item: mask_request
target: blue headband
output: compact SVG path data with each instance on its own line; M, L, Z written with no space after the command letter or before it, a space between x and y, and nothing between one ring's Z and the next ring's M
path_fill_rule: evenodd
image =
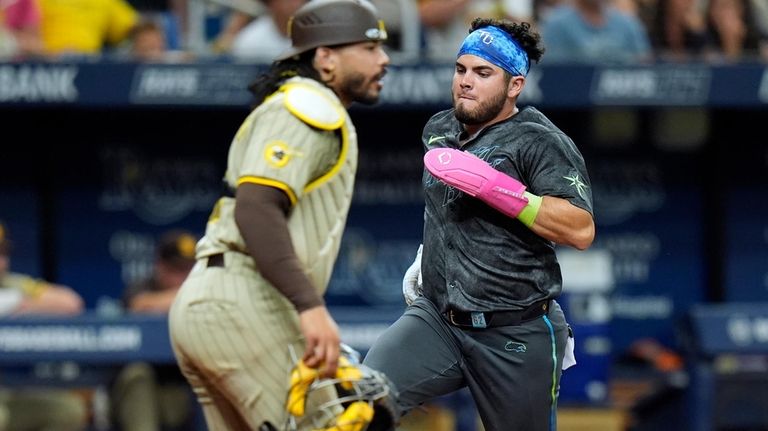
M480 57L501 68L515 76L526 76L530 68L530 63L527 54L513 37L506 32L494 26L486 26L478 29L469 34L465 39L457 55L457 58L462 55L468 54Z

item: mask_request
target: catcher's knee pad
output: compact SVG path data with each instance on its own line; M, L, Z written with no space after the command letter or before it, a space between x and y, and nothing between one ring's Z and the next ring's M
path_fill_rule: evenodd
M395 400L395 393L392 385L385 375L364 365L359 362L359 354L347 346L342 346L342 354L339 359L339 366L335 378L319 378L319 370L308 367L300 360L292 370L290 387L286 404L289 417L285 430L292 431L304 426L320 431L383 431L394 430L400 416ZM337 395L310 407L307 403L308 398L315 392L324 391L330 388L334 389Z

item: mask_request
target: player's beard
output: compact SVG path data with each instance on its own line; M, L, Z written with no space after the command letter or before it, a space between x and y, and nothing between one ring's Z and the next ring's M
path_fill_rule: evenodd
M459 122L472 125L488 123L498 115L504 107L507 100L506 89L501 89L497 94L482 102L474 109L465 109L461 103L457 103L457 98L454 93L453 100L455 111L454 115Z
M375 81L381 80L381 76L377 76L373 78L368 78L360 73L353 73L348 76L340 90L342 93L347 95L349 100L367 105L371 105L377 103L380 95L380 91L374 90Z

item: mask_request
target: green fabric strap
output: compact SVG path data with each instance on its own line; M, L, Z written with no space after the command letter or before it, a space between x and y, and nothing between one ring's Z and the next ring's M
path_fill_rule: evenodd
M530 228L533 225L541 205L542 197L533 194L526 191L523 195L528 199L528 203L518 215L517 218L525 225Z

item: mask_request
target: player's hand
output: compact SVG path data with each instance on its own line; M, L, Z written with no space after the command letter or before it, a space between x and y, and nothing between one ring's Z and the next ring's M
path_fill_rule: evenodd
M418 297L422 295L421 269L421 260L423 244L420 244L415 260L405 272L402 284L403 295L407 305L411 305L415 300Z
M307 366L320 369L321 377L329 378L335 376L338 365L339 355L340 337L338 327L325 306L317 306L305 310L299 314L300 324L300 329L305 338L305 352L302 358Z

